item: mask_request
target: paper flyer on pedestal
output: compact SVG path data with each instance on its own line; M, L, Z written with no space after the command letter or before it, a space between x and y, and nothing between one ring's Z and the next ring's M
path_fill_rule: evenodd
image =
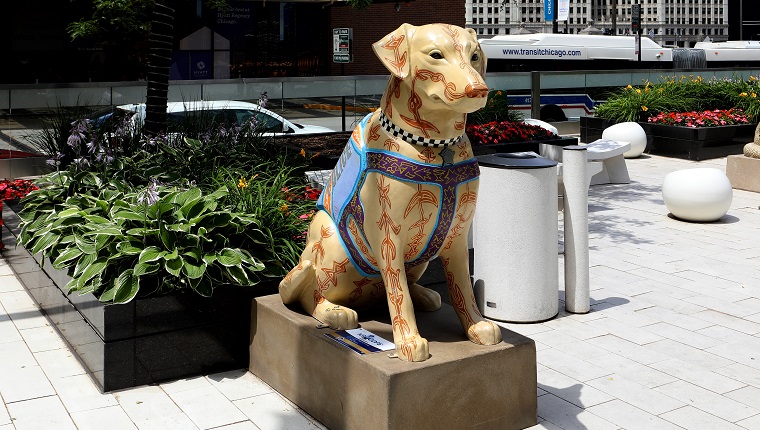
M373 353L383 351L387 351L395 349L394 344L362 328L346 330L339 330L324 334L329 338L359 354Z

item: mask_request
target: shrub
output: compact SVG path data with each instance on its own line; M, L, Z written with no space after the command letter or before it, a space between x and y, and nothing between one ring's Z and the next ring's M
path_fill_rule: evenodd
M488 100L485 106L477 111L468 114L467 123L477 125L497 121L503 121L518 122L524 118L519 112L509 109L508 97L506 91L498 90L490 90L488 96Z
M122 140L132 138L122 133L99 134L92 122L77 120L67 141L73 159L69 164L57 163L57 171L38 180L39 190L31 193L23 202L21 244L34 253L40 252L51 260L56 268L67 270L73 280L66 286L70 292L92 293L101 301L123 303L141 295L189 288L204 296L211 295L214 286L222 284L253 286L262 278L285 275L284 265L296 264L303 241L304 223L300 216L308 212L306 200L298 198L305 190L304 170L308 162L303 156L282 154L268 137L264 137L254 123L206 130L192 138L179 133L149 138L141 135L136 144ZM259 173L257 185L244 193L237 186L241 177L250 178Z
M619 122L630 121L646 121L649 117L664 113L699 112L709 110L728 110L734 108L741 108L749 121L755 122L760 118L760 100L756 100L759 92L758 81L755 77L745 80L736 78L730 79L715 79L705 80L699 76L688 76L678 76L662 77L657 83L647 82L640 86L629 85L615 91L608 96L607 100L596 107L595 116Z

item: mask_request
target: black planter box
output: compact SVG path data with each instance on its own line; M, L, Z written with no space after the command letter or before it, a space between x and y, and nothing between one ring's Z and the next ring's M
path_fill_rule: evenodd
M742 153L744 145L752 140L756 125L750 124L694 128L644 122L639 122L647 134L647 147L645 152L651 154L697 161L723 157ZM581 141L588 143L601 138L602 131L616 122L593 117L580 117L580 123Z
M647 151L652 154L686 159L696 161L725 157L729 155L742 154L744 145L751 141L756 126L752 124L694 128L659 124L641 123L650 138Z
M472 145L473 151L475 156L497 153L531 152L540 153L540 146L543 144L564 147L562 146L574 145L578 145L578 138L572 137L562 137L555 139L538 140L519 142L509 142L497 144L481 145Z
M253 296L276 293L276 283L247 288L221 286L215 289L212 298L203 298L192 292L183 292L154 297L137 298L127 304L111 305L100 303L92 294L67 296L61 289L69 279L66 273L53 268L48 260L40 267L39 255L33 256L24 248L16 245L20 221L14 211L6 205L2 211L6 226L3 230L4 256L39 306L67 342L99 386L104 392L197 375L236 369L247 368L249 362L250 308Z
M615 121L592 117L582 117L580 119L580 141L586 143L590 143L598 139L601 139L603 131L610 126L616 124Z

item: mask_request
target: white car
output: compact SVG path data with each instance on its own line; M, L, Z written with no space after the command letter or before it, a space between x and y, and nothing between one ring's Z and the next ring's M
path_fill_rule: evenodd
M180 123L187 117L194 114L202 115L208 115L217 122L229 124L244 124L252 118L256 119L257 123L262 125L264 135L309 134L335 132L335 130L324 127L294 123L267 109L253 103L227 100L223 101L208 101L170 102L167 106L167 120L169 124ZM144 123L146 105L142 104L130 104L118 106L120 109L137 113L135 120Z

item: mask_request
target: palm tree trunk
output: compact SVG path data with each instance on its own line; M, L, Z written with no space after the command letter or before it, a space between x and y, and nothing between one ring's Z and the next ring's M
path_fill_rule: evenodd
M147 74L147 90L145 132L151 135L156 135L166 130L169 72L170 68L173 36L174 9L161 2L156 2L151 23L151 33L149 39L149 64Z

